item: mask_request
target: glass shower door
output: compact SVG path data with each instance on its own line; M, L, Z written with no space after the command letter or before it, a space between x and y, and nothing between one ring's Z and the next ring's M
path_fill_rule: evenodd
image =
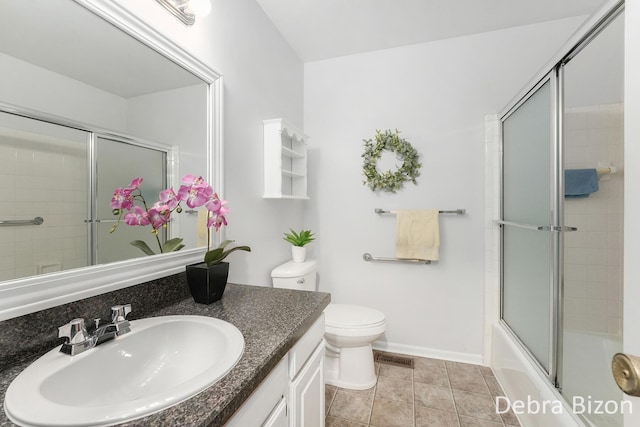
M160 191L167 188L166 171L166 152L152 148L135 145L113 139L97 137L96 150L96 156L98 160L96 167L96 243L95 247L97 264L101 264L145 256L140 249L129 243L135 240L143 240L154 252L159 253L156 236L151 233L152 228L148 226L128 226L122 221L114 233L109 232L118 218L113 215L110 205L111 198L115 189L127 186L134 178L143 177L142 194L150 208L158 199ZM166 241L167 230L162 230L158 235L162 244Z
M553 260L556 235L550 226L553 221L552 167L554 158L553 152L554 141L552 121L553 108L552 81L550 77L538 85L529 97L513 109L502 121L503 143L503 162L502 239L502 319L551 378L554 374L555 364L553 356L555 338L553 331L554 295Z
M577 232L565 235L564 244L563 318L562 339L562 368L559 373L559 386L567 401L579 403L588 401L621 402L624 396L613 380L610 367L613 354L622 351L623 289L623 180L624 154L623 149L624 93L624 16L620 15L563 66L564 94L563 119L564 166L566 170L595 169L598 180L597 190L584 197L567 197L564 201L564 221L578 226ZM587 425L602 427L616 427L624 425L621 411L586 411L582 413Z

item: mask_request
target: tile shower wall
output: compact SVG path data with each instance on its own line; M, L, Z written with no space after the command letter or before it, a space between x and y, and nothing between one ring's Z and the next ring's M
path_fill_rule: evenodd
M611 165L617 168L618 173L601 175L599 181L599 190L586 198L565 200L565 224L577 227L577 232L565 233L565 327L570 329L622 335L623 215L623 104L610 104L568 108L565 115L566 126L565 137L565 169L604 167Z
M0 136L0 220L11 220L32 219L37 216L44 217L44 224L37 226L0 226L0 281L29 276L39 273L79 267L87 265L87 239L85 217L87 208L86 171L86 153L82 151L57 146L53 148L44 144L32 143L6 136Z

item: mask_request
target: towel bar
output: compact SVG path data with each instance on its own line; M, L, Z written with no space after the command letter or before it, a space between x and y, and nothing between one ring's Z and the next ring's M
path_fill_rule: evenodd
M374 257L368 253L364 253L363 256L364 261L370 262L371 261L394 262L416 263L419 264L431 264L431 260L420 259L410 258L396 258L378 257Z
M438 212L441 214L453 214L462 215L466 213L466 209L458 209L454 210L439 210ZM397 212L398 211L392 210L385 210L380 208L376 208L374 213L381 214L396 214Z
M34 219L24 220L6 220L0 221L0 226L7 226L28 225L41 225L44 221L45 220L41 217L35 217Z
M612 174L616 174L617 172L617 168L612 166L610 167L600 167L596 168L596 171L598 175Z

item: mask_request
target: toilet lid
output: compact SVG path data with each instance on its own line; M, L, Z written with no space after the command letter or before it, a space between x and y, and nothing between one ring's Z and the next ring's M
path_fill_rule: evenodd
M383 323L385 320L385 315L380 311L366 307L356 305L344 304L329 304L325 310L325 325L337 328L348 328L369 327Z

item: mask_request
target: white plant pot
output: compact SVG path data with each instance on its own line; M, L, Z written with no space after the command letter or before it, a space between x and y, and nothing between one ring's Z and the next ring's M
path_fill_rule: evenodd
M307 248L303 246L292 246L292 257L294 262L298 262L299 263L304 262L306 258Z

